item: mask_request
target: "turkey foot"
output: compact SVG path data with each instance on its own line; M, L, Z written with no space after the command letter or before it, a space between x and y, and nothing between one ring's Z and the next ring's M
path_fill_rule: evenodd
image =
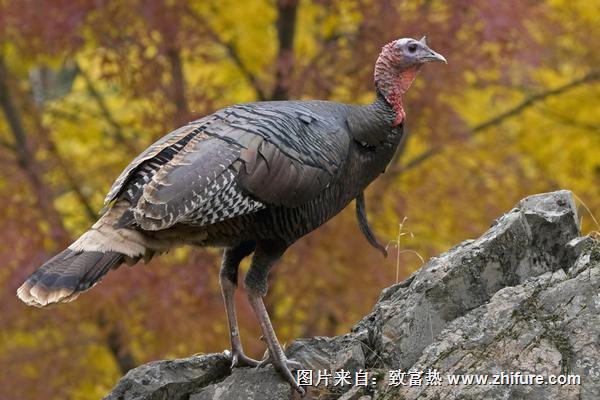
M306 393L305 389L299 386L290 369L299 369L300 365L297 361L287 359L273 329L271 322L263 302L261 295L249 290L248 295L249 301L258 320L261 330L263 334L263 338L267 344L269 356L258 364L259 368L271 362L287 382L304 397Z
M243 366L258 367L263 363L249 357L244 354L242 348L236 348L232 344L232 348L231 352L232 356L231 368L239 367Z
M302 365L298 362L292 359L287 359L285 355L283 355L285 364L289 370L297 370L302 368ZM257 369L262 368L269 364L271 364L275 365L275 363L274 359L270 356L270 352L268 352L268 354L264 359L257 363L256 367Z

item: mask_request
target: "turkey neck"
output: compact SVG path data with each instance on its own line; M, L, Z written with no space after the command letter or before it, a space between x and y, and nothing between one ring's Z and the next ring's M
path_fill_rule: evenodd
M396 116L396 112L381 92L377 89L377 95L375 101L369 105L361 106L355 106L349 114L347 120L351 135L355 141L366 144L369 146L377 146L388 140L388 135L391 133Z
M385 168L391 160L402 137L403 123L393 126L397 116L393 107L378 89L376 98L373 103L363 106L356 106L349 114L347 120L351 135L357 147L351 154L350 164L349 168L356 169L351 172L360 175L359 184L361 190L380 174L384 172Z

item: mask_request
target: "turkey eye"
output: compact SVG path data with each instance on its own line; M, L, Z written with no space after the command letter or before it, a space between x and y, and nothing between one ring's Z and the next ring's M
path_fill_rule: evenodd
M417 45L416 44L412 44L408 46L408 49L410 53L414 53L417 49Z

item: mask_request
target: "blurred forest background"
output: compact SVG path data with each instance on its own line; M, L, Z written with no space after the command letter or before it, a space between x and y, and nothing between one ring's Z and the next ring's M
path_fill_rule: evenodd
M273 99L324 99L365 104L374 98L372 71L382 44L397 38L427 36L431 47L447 57L449 66L427 66L406 97L408 140L392 166L366 192L371 221L382 240L396 242L403 222L399 259L392 242L387 260L369 246L357 228L353 207L293 246L274 271L267 303L280 338L288 343L296 337L344 333L372 306L381 290L395 282L403 278L422 264L416 252L426 259L462 241L480 235L494 219L527 194L564 188L573 190L590 211L582 207L584 233L600 229L590 215L600 218L600 6L599 0L452 0L189 0L0 0L0 346L0 397L15 399L96 399L104 395L128 369L151 360L218 351L229 347L225 315L218 287L219 250L180 249L144 265L121 268L76 302L45 310L25 307L14 292L29 273L87 228L96 217L111 182L138 152L173 128L232 103ZM241 333L250 356L261 357L264 347L244 296L239 295Z

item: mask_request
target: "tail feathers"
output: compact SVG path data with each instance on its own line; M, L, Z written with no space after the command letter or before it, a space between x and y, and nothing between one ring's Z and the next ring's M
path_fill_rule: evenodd
M66 249L48 261L32 274L17 291L18 297L27 304L39 307L43 307L53 303L73 301L80 293L90 288L100 281L103 276L113 268L118 267L124 260L124 254L113 251L102 252L98 251L77 251Z

